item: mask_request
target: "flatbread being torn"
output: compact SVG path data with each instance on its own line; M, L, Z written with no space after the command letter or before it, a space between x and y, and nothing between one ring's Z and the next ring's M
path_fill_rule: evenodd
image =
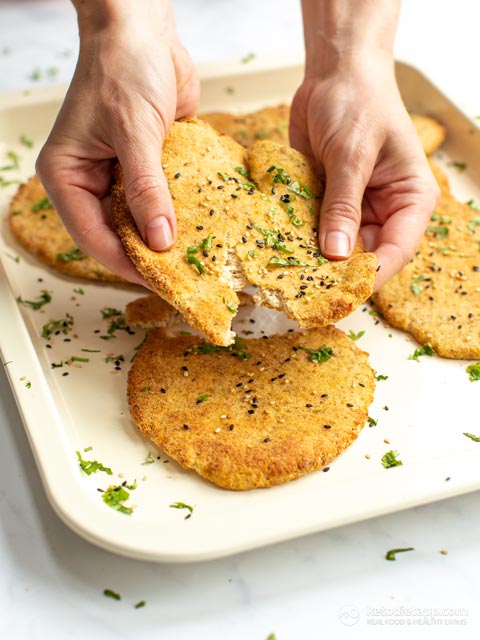
M366 422L375 387L374 374L364 353L340 330L330 326L321 329L247 340L237 338L233 347L216 347L193 336L166 337L161 329L155 329L139 351L129 373L128 396L133 419L140 431L186 469L192 469L205 478L223 488L241 490L272 486L289 481L327 465L353 442Z
M138 270L149 282L155 292L177 309L189 324L205 334L212 343L226 346L234 342L231 322L238 309L237 292L250 283L259 287L255 302L282 311L305 328L328 325L348 314L371 295L376 269L376 256L372 253L363 253L359 244L350 260L330 262L323 258L317 245L316 234L321 188L307 160L295 150L269 141L257 142L248 152L228 137L219 134L207 124L196 120L185 120L174 123L165 141L162 158L178 221L178 240L171 250L160 253L151 251L141 239L127 205L121 171L117 164L112 200L113 217L127 253Z
M271 140L289 146L289 125L290 109L288 105L282 104L277 106L264 108L255 112L244 114L234 114L223 112L213 112L201 114L200 118L208 123L217 130L230 136L243 146L249 147L259 140ZM429 155L435 152L444 142L446 133L445 127L433 117L411 113L411 118L425 153Z
M21 185L11 202L9 222L13 234L23 247L47 265L70 276L99 281L123 281L120 277L109 271L94 259L83 254L75 245L73 240L65 228L57 212L54 208L42 184L37 176L32 176L27 183Z
M383 286L373 297L375 305L390 324L411 333L420 344L430 344L441 357L460 359L478 359L480 355L480 206L472 201L471 205L458 202L450 193L442 188L441 198L414 258L403 270Z

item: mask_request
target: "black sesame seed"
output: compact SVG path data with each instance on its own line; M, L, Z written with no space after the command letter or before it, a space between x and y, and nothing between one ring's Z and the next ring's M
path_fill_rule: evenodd
M359 383L359 386L363 388L365 387L365 384L363 383Z
M321 395L321 398L326 398L329 396L327 395L329 394L325 393Z
M164 388L160 388L160 392L163 394L166 394L166 389Z
M304 406L306 406L306 408L312 408L313 406L313 404L308 403Z
M200 193L202 192L202 188L198 188L197 192Z
M352 408L354 405L350 403L348 403L345 405L349 408Z
M272 382L276 381L278 379L277 377L273 377L269 380Z
M63 377L64 375L64 377L69 375L69 373L68 372L64 372L62 375Z
M175 179L178 179L181 175L180 171L179 173L178 171L174 176Z
M283 279L284 277L284 275L283 274L279 274L277 277L277 279Z
M208 257L209 255L208 251L204 250L202 253L204 257Z
M209 215L212 216L214 215L215 211L216 210L212 209L209 211Z
M188 424L183 424L183 429L187 430L191 429L190 428Z
M241 242L245 244L246 242L247 244L247 240L243 235L241 239L243 241Z
M217 248L223 248L223 244L221 243L219 243L215 245Z
M474 266L473 267L473 271L475 272L479 272L480 270L480 266L476 265Z
M214 256L216 255L212 256L212 262L215 262L216 260L216 256Z
M182 366L181 369L183 371L188 372L188 367L186 366Z
M238 198L238 195L233 193L231 193L231 197L235 199Z
M271 441L272 440L268 437L267 437L262 441L265 443L267 443Z
M332 425L327 424L323 425L323 428L327 429L331 429L332 427L330 426Z
M324 472L328 472L330 468L331 467L326 466L328 467L324 467L322 471Z
M218 185L217 188L219 190L224 189L224 185Z
M249 409L248 412L248 414L254 414L255 412L255 410L253 409Z
M279 380L280 379L283 379L286 375L285 373L282 373L278 375Z
M469 320L470 319L474 317L474 314L473 313L469 313L468 316Z
M236 384L236 387L241 387L243 386L243 382L240 382Z

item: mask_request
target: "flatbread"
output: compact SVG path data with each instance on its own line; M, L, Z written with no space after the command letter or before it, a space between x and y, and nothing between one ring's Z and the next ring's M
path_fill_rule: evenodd
M215 348L192 336L166 337L162 330L154 330L140 350L129 373L128 397L134 422L143 434L185 468L193 470L210 481L226 489L241 490L272 486L292 480L327 465L355 440L366 421L375 386L374 374L364 353L340 330L330 326L304 333L297 332L263 338L237 341L235 349ZM320 350L329 346L334 354L327 362L313 362L310 353L304 349Z
M94 259L85 255L77 249L73 240L65 228L57 212L50 203L48 196L38 177L34 176L20 186L11 203L9 221L12 232L21 245L45 264L61 272L73 277L99 281L123 281L123 279L109 271Z
M390 324L411 333L420 344L429 343L439 355L446 358L467 359L479 359L480 352L480 211L456 201L452 195L444 191L429 226L414 258L402 271L384 285L373 297L374 303Z
M358 252L346 261L328 262L323 259L317 246L315 223L318 218L321 188L308 161L296 150L268 141L257 142L248 152L227 136L219 134L204 122L188 119L173 124L164 144L163 162L178 221L178 240L173 248L161 253L150 250L141 239L127 205L120 167L116 167L116 183L113 188L112 211L119 235L131 260L156 293L177 309L189 324L205 334L213 344L230 345L234 339L231 322L238 308L237 292L249 283L261 287L255 302L284 311L304 328L322 326L337 321L352 311L372 293L376 268L375 254ZM247 178L250 166L258 187Z
M200 119L208 123L215 129L230 136L238 143L248 148L258 140L271 140L289 146L289 136L288 129L289 125L290 107L283 104L277 106L264 108L255 112L242 115L236 115L224 112L213 112L200 115Z
M273 107L269 107L250 113L237 115L224 112L211 112L200 115L201 119L207 122L218 131L228 135L245 147L249 147L258 140L271 140L289 146L289 127L290 109L288 105L283 104ZM411 118L425 153L429 155L433 153L443 144L446 134L445 126L432 117L411 113Z
M444 126L434 118L427 116L412 113L410 115L421 143L426 155L432 155L443 143L446 136L446 130Z

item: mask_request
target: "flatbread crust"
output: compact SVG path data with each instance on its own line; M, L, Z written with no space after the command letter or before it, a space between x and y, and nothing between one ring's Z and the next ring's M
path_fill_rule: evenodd
M258 140L270 140L289 146L289 125L290 109L288 105L283 104L273 107L269 107L250 113L237 115L224 112L211 112L200 115L200 119L207 122L218 131L228 135L245 147L249 147ZM432 117L412 113L411 118L425 153L429 155L433 153L443 144L446 134L446 129L442 124Z
M298 332L237 342L237 349L203 353L206 344L191 335L168 338L159 328L153 331L139 352L129 373L128 396L133 420L142 433L185 468L193 470L208 480L226 489L241 490L268 487L292 480L327 465L355 440L366 421L375 386L374 375L365 354L340 330L330 326L304 333ZM312 362L310 354L299 347L318 350L325 345L333 349L333 356L326 362Z
M284 311L304 328L322 326L337 321L352 311L372 293L376 268L375 254L358 251L349 260L324 263L317 246L315 225L318 218L321 188L308 161L295 150L269 141L257 142L248 152L227 136L219 134L207 124L198 120L188 119L174 123L164 143L163 162L178 221L178 241L171 250L161 253L151 251L142 241L129 210L125 195L121 170L117 165L112 197L112 211L119 235L132 262L160 296L177 309L189 324L204 333L213 344L228 345L235 339L230 325L238 307L237 292L249 283L261 287L255 302ZM258 187L245 178L250 168ZM282 179L288 176L289 185L276 180L281 173ZM198 264L188 263L193 258Z
M34 176L20 186L11 203L9 221L12 232L21 245L45 264L61 272L73 277L99 281L124 281L120 277L112 273L91 257L86 257L79 259L62 260L57 256L68 254L76 248L73 240L65 228L56 210L50 205L35 211L35 206L43 200L48 205L48 196L38 177Z
M439 355L446 358L465 359L479 359L480 352L480 211L459 202L448 192L442 191L441 199L414 258L402 271L384 285L373 297L374 303L390 324L411 333L420 344L429 343Z

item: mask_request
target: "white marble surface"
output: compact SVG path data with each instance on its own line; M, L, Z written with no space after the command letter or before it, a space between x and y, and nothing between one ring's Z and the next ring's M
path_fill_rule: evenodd
M278 640L327 637L342 638L403 637L408 626L411 638L478 638L480 634L479 594L480 590L480 493L475 493L221 560L191 565L153 565L114 556L83 541L60 522L48 504L6 379L0 370L0 638L31 640L96 637L102 640L135 638L265 640L272 631ZM480 113L480 84L478 80L478 29L480 9L476 0L438 1L405 0L397 43L397 56L413 60L473 115ZM241 57L250 51L260 53L301 48L299 7L292 0L227 2L223 0L175 0L179 28L196 61ZM0 91L68 80L74 67L77 44L75 16L67 0L0 2ZM389 563L383 558L386 548L412 546L416 549ZM101 593L106 586L122 594L120 603L106 598ZM146 608L134 610L133 603L146 599ZM40 70L37 81L29 78L36 68Z

